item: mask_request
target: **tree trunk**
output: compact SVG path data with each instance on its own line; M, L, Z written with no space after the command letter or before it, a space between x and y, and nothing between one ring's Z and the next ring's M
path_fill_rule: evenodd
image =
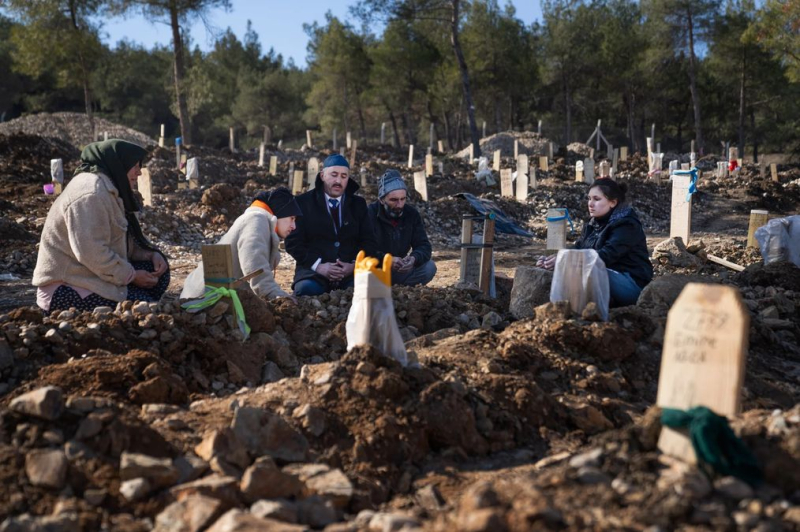
M481 156L480 139L475 119L475 109L471 93L468 68L464 57L459 38L460 0L451 0L452 9L451 20L451 44L455 53L461 75L462 83L462 90L467 110L471 141L474 147L474 157Z
M750 114L750 123L751 135L753 146L753 156L754 164L757 164L759 161L758 142L758 138L755 127L755 115L754 110L751 105L749 116Z
M454 149L452 131L451 122L449 113L445 112L443 113L444 119L444 123L446 139L447 139L448 149L452 151Z
M89 122L90 129L92 132L92 138L91 143L96 141L94 129L94 122L92 106L92 98L90 84L89 80L90 74L83 52L83 47L79 43L79 63L81 74L84 93L86 114ZM74 0L69 1L70 19L77 38L80 42L81 36L81 32L77 22L77 8Z
M185 70L183 52L183 45L180 33L179 17L178 8L176 2L172 0L169 5L171 30L172 28L174 60L174 78L182 141L183 144L192 144L191 122L185 95L182 87L185 74Z
M390 120L392 127L394 143L394 147L397 148L401 146L400 141L399 132L396 118L392 110L387 106L387 109L389 114Z
M571 143L572 137L572 133L571 96L569 86L565 76L563 78L563 85L565 100L566 126L565 124L565 146Z
M701 125L701 115L700 98L697 90L696 77L696 60L694 48L694 42L693 19L690 6L687 12L687 25L689 41L689 66L688 70L690 85L690 90L692 99L694 114L694 123L697 148L698 152L702 155L704 143Z
M496 94L494 98L495 129L495 133L499 133L499 132L503 131L502 114L501 104L499 98Z
M358 98L357 114L359 121L359 125L361 132L360 136L362 145L366 146L367 142L367 134L364 115L362 107L360 102L360 98Z
M739 98L738 143L739 156L743 159L745 151L745 131L746 109L746 51L742 50L742 55L740 79Z

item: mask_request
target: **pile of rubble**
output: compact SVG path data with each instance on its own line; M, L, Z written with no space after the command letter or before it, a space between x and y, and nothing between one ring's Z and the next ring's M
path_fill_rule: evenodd
M58 113L43 113L24 116L0 124L0 134L10 135L23 134L44 137L55 138L80 149L95 139L95 133L102 135L107 132L109 138L124 139L148 148L158 144L148 135L135 130L98 117L94 118L95 129L93 130L85 113L62 112Z
M496 150L500 150L503 157L513 157L515 141L517 144L519 154L525 154L531 157L547 154L551 140L535 132L526 132L506 131L482 138L480 142L481 151L484 157L491 159L492 155ZM458 152L453 156L461 159L468 158L470 154L470 149L468 147ZM558 146L554 144L554 152L558 150Z

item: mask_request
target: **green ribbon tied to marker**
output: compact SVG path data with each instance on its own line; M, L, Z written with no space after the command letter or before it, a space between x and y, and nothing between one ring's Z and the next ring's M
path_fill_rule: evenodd
M231 289L224 287L213 287L206 285L206 292L202 298L194 301L183 303L181 307L190 312L195 312L212 306L218 302L222 297L229 297L233 302L238 328L246 340L248 338L251 330L246 321L244 311L241 302L235 289Z
M546 217L546 222L556 222L560 221L567 220L570 226L570 232L574 234L574 226L570 216L567 208L563 208L565 215L556 217Z
M686 202L690 201L692 195L697 192L698 170L696 166L688 170L677 170L673 171L673 175L690 175L691 179L686 197Z
M685 410L663 408L661 417L662 425L677 429L687 429L691 442L699 463L706 474L710 476L712 471L725 476L734 476L754 486L759 484L763 478L763 473L755 457L740 438L738 438L730 427L726 418L715 413L706 407L700 406Z

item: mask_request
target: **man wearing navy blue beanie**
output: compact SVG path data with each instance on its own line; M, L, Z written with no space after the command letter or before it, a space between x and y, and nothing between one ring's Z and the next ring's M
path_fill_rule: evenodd
M324 161L323 169L316 177L315 188L297 197L297 201L304 216L297 219L297 228L286 240L286 251L296 260L296 266L293 287L295 295L319 295L334 289L343 289L353 286L354 262L359 251L363 249L368 256L375 256L377 249L374 231L368 212L366 201L355 193L360 187L350 176L349 162L342 156L334 153Z

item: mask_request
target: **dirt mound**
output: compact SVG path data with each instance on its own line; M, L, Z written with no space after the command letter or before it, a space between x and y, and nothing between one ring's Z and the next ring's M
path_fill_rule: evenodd
M82 113L60 112L62 113L43 113L25 116L0 124L0 134L11 135L22 133L28 135L57 138L79 149L94 140L94 132L91 128L87 116ZM148 136L133 129L122 126L96 116L94 119L96 130L101 136L104 132L108 132L108 138L116 138L130 141L145 147L153 146L158 143Z
M494 151L501 150L501 157L514 157L514 146L515 140L518 144L518 154L526 154L530 157L548 154L548 147L551 140L535 132L523 132L507 131L488 136L480 140L481 151L484 157L488 157L490 160ZM468 147L456 153L454 157L463 158L469 158L469 147ZM558 146L554 144L554 152L558 150Z

